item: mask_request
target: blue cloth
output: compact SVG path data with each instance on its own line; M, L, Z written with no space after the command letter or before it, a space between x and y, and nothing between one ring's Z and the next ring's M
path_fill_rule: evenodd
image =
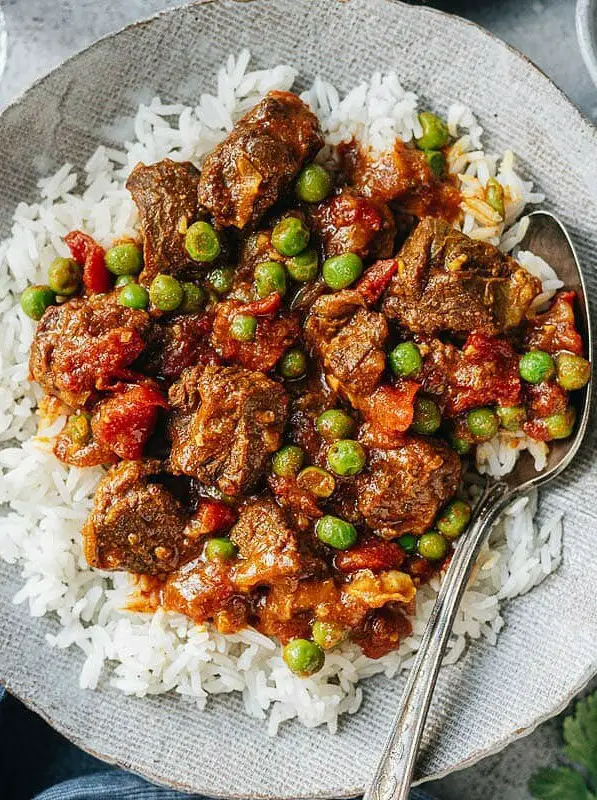
M0 686L0 767L0 797L4 800L193 800L203 800L196 795L190 795L156 786L137 776L106 764L81 751L48 726L44 721L11 696ZM418 790L412 790L410 800L433 800L429 796Z

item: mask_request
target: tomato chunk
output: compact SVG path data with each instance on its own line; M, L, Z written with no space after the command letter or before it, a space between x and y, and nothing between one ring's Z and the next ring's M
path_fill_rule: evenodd
M89 235L76 229L67 234L65 241L71 252L72 256L77 263L83 267L83 283L87 294L98 294L110 291L112 283L111 275L105 264L105 250Z
M361 295L367 303L374 304L381 296L398 270L398 259L388 259L379 261L369 267L357 285L356 289Z
M92 429L96 441L107 446L122 459L133 460L141 458L147 441L156 424L159 408L168 409L168 403L160 391L153 387L140 385L130 387L99 404L98 410L92 421Z
M202 499L192 520L193 528L198 534L205 535L211 534L229 529L234 523L236 519L236 515L234 510L221 501L206 499Z
M405 559L404 551L397 544L374 537L372 537L359 543L350 549L337 554L334 562L337 569L344 573L350 573L365 569L371 570L375 572L399 567Z
M407 430L413 422L414 412L414 399L420 387L417 382L404 380L393 386L389 385L383 386L375 391L369 402L368 417L373 424L388 431L403 432Z

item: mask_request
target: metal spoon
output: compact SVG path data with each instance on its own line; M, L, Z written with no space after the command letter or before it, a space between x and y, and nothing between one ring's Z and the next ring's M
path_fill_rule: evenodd
M372 782L365 794L364 800L407 800L412 780L417 755L439 670L460 602L479 552L499 514L517 497L552 480L568 466L581 445L589 419L591 383L574 397L577 407L576 431L571 438L552 442L546 470L537 473L532 459L527 452L522 454L512 472L500 480L492 479L488 481L476 506L474 520L466 534L459 542L445 576L402 697L401 704ZM580 331L587 348L587 359L592 357L592 338L586 288L573 245L564 226L551 213L540 211L530 214L530 226L520 247L530 250L552 264L567 289L575 290L578 298L577 317Z

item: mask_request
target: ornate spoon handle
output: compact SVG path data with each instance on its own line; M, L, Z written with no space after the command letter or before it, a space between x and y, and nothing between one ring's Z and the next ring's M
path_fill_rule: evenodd
M478 554L496 518L511 499L512 491L506 483L500 481L487 484L475 510L475 520L457 547L444 579L403 694L400 706L382 756L371 784L362 800L407 800L420 742L440 667L460 602Z

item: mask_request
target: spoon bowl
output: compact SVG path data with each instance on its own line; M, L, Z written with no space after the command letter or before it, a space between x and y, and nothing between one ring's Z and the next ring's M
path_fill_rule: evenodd
M438 674L459 605L478 555L500 513L517 497L546 484L562 472L570 463L580 448L587 429L590 411L591 385L591 380L574 398L577 414L575 429L572 437L552 442L545 470L538 472L529 453L524 451L511 473L499 480L489 478L475 507L473 521L467 533L458 543L444 579L403 694L398 712L371 785L364 796L364 800L407 800L412 781L418 751ZM576 317L586 348L586 356L592 366L592 341L590 317L586 286L572 241L565 227L552 213L538 210L530 214L529 226L520 249L528 249L553 265L566 288L575 292L577 298Z

